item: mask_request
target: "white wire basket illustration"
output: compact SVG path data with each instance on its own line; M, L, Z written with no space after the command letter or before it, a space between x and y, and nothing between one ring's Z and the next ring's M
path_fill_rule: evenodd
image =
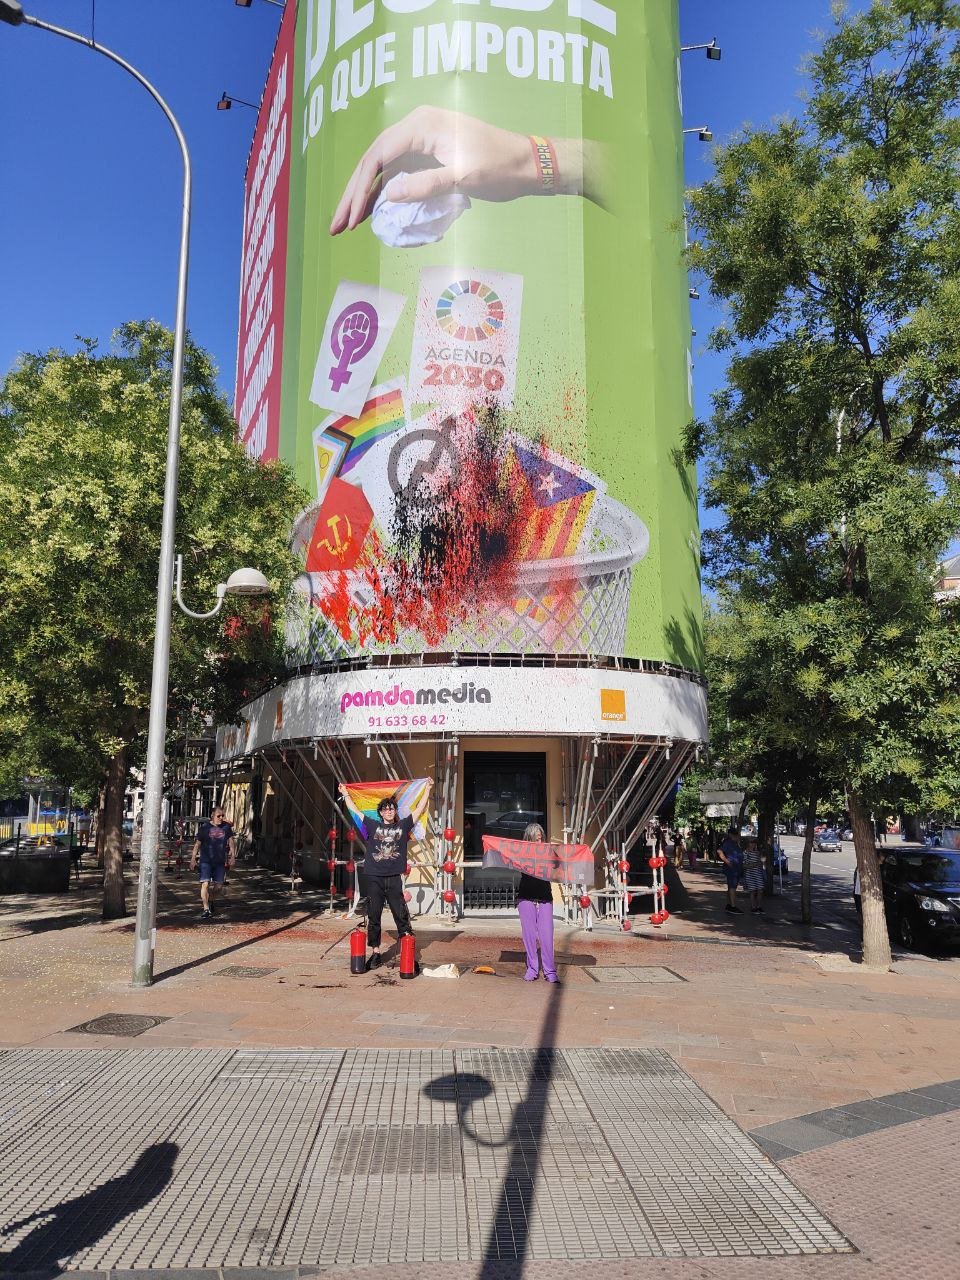
M287 608L286 641L293 666L375 654L418 654L426 651L546 654L598 654L614 657L623 656L633 568L647 554L650 536L644 522L624 505L605 495L598 503L597 518L586 549L568 557L523 561L516 574L508 597L500 601L465 600L462 612L438 642L428 642L417 627L404 628L388 641L369 637L377 601L362 568L325 573L304 572L295 580ZM304 555L320 505L316 502L302 512L294 524L292 546ZM348 605L336 623L323 606L334 594ZM381 568L380 575L389 593L389 572Z

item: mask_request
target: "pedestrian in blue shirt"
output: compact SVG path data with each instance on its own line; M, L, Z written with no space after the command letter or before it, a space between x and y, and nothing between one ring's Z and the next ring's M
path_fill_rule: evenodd
M725 870L727 889L727 903L725 909L729 913L743 914L742 910L736 905L736 898L737 888L742 877L743 869L743 853L737 832L732 828L719 846L719 854Z
M209 822L200 823L191 856L191 870L196 869L199 861L199 876L202 907L201 920L209 922L214 912L213 895L225 882L227 869L234 864L236 853L233 825L224 820L224 809L218 805L213 811Z

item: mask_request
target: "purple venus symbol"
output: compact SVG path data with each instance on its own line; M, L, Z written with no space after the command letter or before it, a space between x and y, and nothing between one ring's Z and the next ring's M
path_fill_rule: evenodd
M379 328L378 314L375 308L367 302L361 301L349 304L341 313L334 324L331 337L331 348L337 363L331 369L329 375L332 389L335 393L351 380L350 366L365 357L375 344Z

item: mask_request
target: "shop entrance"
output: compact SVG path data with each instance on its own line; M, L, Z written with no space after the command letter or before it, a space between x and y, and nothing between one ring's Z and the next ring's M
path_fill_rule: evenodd
M464 756L464 910L512 909L515 904L519 873L496 869L483 870L482 865L482 835L487 834L520 838L530 823L539 823L547 832L546 811L546 754L541 752L466 752Z

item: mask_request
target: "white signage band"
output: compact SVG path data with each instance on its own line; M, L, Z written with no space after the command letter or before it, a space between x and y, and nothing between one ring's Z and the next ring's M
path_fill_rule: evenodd
M296 677L248 704L239 727L221 728L217 736L217 760L231 759L274 743L337 737L358 738L383 734L436 736L450 733L499 736L602 735L632 737L671 738L677 741L704 742L708 736L705 688L689 679L651 673L580 668L414 666L358 670Z

